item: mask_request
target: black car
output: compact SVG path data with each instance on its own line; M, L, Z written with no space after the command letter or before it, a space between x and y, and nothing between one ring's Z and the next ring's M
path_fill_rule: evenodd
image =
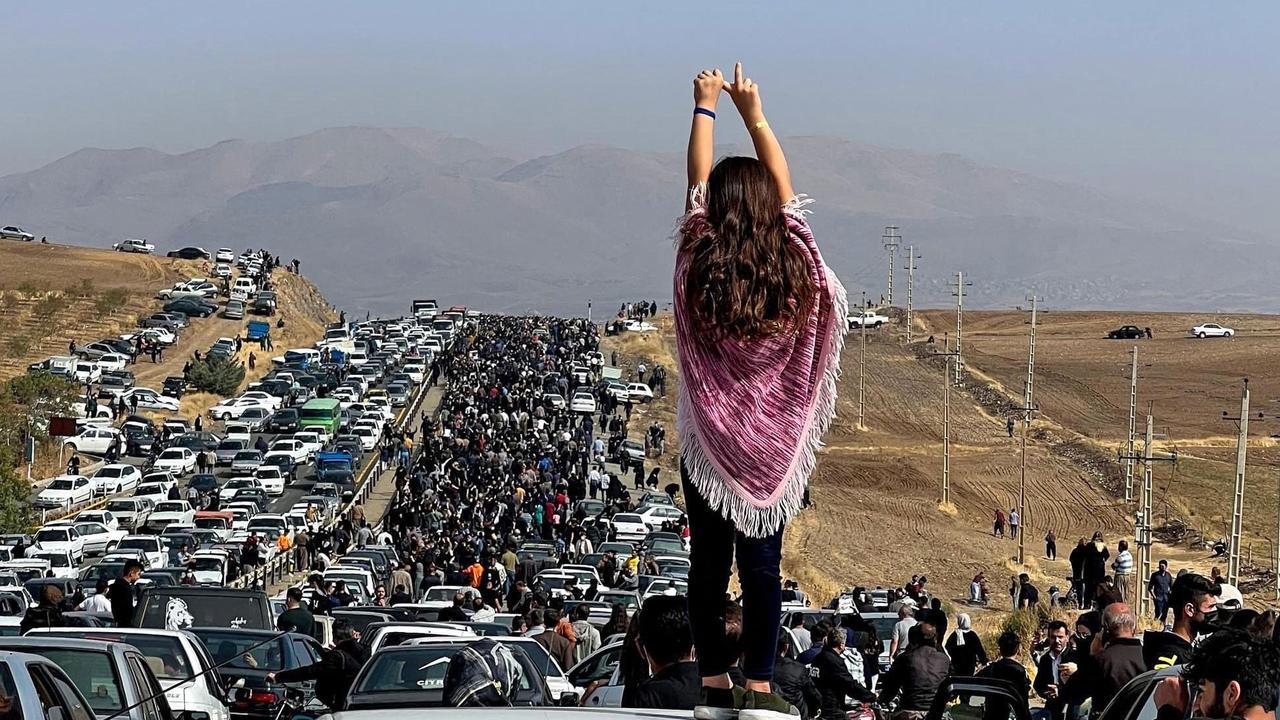
M217 627L195 627L190 630L204 643L219 668L218 673L230 685L244 681L235 691L230 708L232 717L238 720L275 718L279 714L288 690L283 684L267 680L269 674L314 664L320 662L320 647L313 638L299 633L278 634L272 630L253 630ZM303 704L314 696L314 681L294 684L293 688L301 691Z
M206 431L194 431L185 433L175 439L171 444L172 447L186 447L197 453L201 452L212 453L217 447L221 440L217 435Z
M205 259L205 260L212 259L210 253L202 248L192 246L188 246L167 253L167 257L192 260Z
M218 480L214 474L195 474L190 479L189 486L197 489L197 491L203 494L207 494L218 491L219 485Z
M334 450L338 452L346 452L351 455L353 459L359 460L363 454L363 448L359 437L354 435L338 435L334 441Z
M186 378L178 376L171 376L164 379L161 391L163 395L179 399L185 394L187 386Z
M126 451L131 447L135 447L139 453L144 454L148 453L158 438L155 432L149 428L141 427L131 426L124 429Z
M206 304L191 298L181 298L172 301L163 306L166 312L176 311L181 312L189 316L208 317L216 311L217 306Z
M287 408L276 411L267 422L265 428L267 432L279 434L297 432L300 428L300 419L298 411L292 408Z
M298 465L291 460L287 455L281 454L272 454L268 457L265 457L260 467L278 467L285 479L286 483L291 483L297 480L297 471ZM236 499L240 499L238 494Z
M287 381L271 378L267 378L258 384L256 389L282 399L290 397L292 390L292 384Z
M274 617L265 591L224 588L220 587L179 585L164 587L152 586L143 587L135 618L138 627L163 629L177 627L188 629L196 617L206 626L227 628L238 627L259 630L271 630L274 625ZM179 602L188 617L175 617ZM173 568L180 578L185 568Z
M1133 325L1126 325L1111 331L1107 333L1107 339L1140 339L1146 337L1146 331Z
M245 487L238 490L232 498L232 502L254 502L258 507L258 512L265 512L269 505L269 500L264 490L260 487Z
M383 648L373 655L358 674L348 696L346 709L350 711L378 709L444 707L444 681L449 665L448 659L475 640L461 639L423 645L402 645ZM554 704L544 678L546 673L533 662L520 645L513 643L507 646L524 671L513 705L540 707Z

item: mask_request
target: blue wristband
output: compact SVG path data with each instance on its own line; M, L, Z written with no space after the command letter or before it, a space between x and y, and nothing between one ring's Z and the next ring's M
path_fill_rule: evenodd
M694 112L695 115L705 115L713 120L717 117L714 111L701 107L695 107Z

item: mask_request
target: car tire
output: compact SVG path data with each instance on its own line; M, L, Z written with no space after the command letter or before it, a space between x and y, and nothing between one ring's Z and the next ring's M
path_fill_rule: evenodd
M1207 336L1206 332L1201 331L1203 332L1198 333L1197 337L1201 339L1205 339Z
M1229 337L1227 338L1233 337L1234 333L1232 331L1228 331L1224 333L1224 337Z

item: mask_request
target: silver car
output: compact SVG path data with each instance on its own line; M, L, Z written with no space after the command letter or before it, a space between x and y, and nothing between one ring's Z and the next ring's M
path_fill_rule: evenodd
M0 650L0 692L11 701L12 709L6 712L6 716L18 718L33 717L61 718L67 720L86 717L93 711L85 696L74 684L63 669L53 662L38 655L7 650ZM37 682L43 690L37 691Z
M88 706L97 718L123 718L127 720L148 720L173 716L161 687L150 669L145 657L134 646L118 642L44 637L0 638L0 649L40 656L62 668L70 671L69 675L81 684L74 687L88 699ZM67 720L77 717L73 712L62 715Z
M244 318L246 309L244 301L236 300L229 300L226 305L222 313L224 318L240 320Z

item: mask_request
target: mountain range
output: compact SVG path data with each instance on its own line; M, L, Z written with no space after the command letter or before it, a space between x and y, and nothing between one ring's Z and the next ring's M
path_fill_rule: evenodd
M423 129L344 127L271 142L229 141L178 155L150 149L83 149L36 170L0 177L0 224L19 224L52 241L105 247L125 237L146 237L163 251L181 246L266 248L300 264L331 301L351 312L401 314L412 297L432 297L489 311L583 313L591 299L598 318L628 299L669 300L673 229L683 201L684 154L639 152L610 146L588 145L537 158L510 157L478 142ZM815 199L811 221L825 256L858 302L862 289L873 299L884 293L889 264L880 238L885 225L897 225L903 238L894 285L897 305L906 299L905 250L910 243L918 255L914 300L919 306L951 304L954 272L965 271L968 307L1009 307L1035 291L1053 308L1280 310L1280 288L1271 280L1280 264L1280 245L1267 238L1168 208L1004 169L981 166L959 155L918 153L827 137L792 137L783 140L798 189ZM717 155L750 151L726 144Z

